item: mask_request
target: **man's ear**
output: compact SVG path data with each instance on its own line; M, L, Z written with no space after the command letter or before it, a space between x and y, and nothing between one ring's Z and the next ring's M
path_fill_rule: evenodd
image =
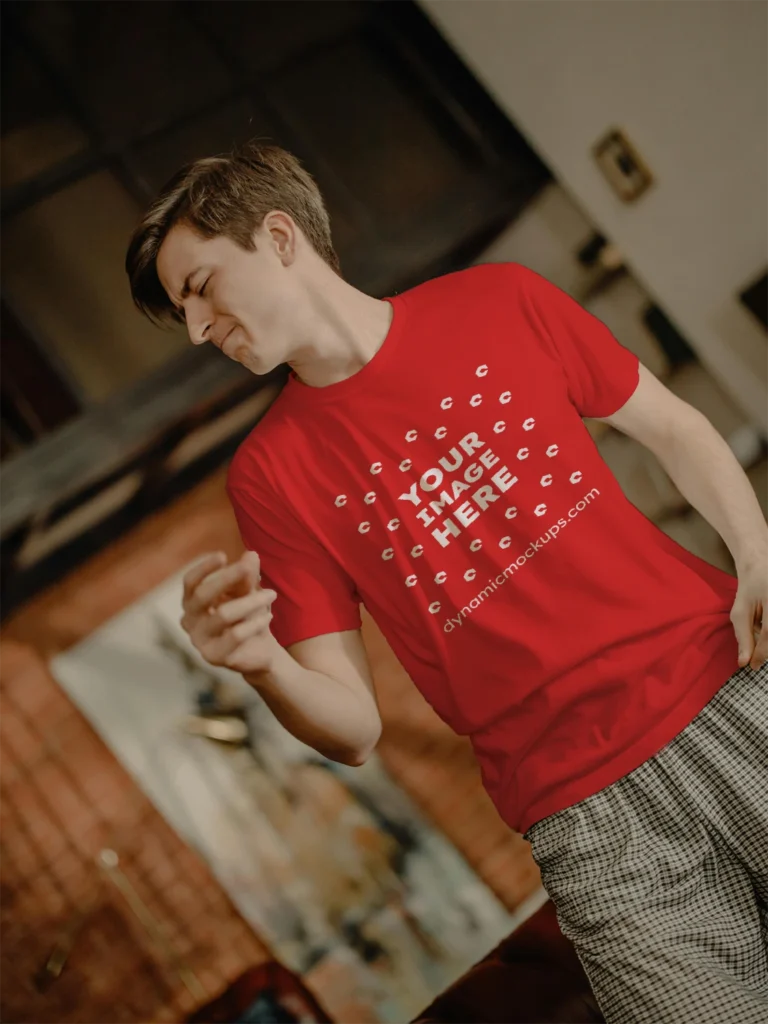
M292 218L283 211L275 210L266 215L262 224L262 232L266 232L270 236L271 242L277 254L285 266L289 265L295 260L298 230Z

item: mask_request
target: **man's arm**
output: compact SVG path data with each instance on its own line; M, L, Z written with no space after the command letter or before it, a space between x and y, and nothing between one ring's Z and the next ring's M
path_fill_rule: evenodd
M360 630L351 630L317 636L282 649L275 640L270 667L257 673L244 673L244 678L263 698L280 723L296 737L330 759L355 766L363 763L378 743L382 727L372 677Z
M638 384L629 400L616 413L600 419L641 443L654 454L684 497L720 535L732 554L739 578L739 588L731 615L740 649L739 663L757 668L768 658L768 526L748 478L725 441L703 414L673 394L641 363ZM762 629L756 644L753 631L762 618Z
M282 648L271 631L272 607L277 592L260 586L260 560L254 551L247 551L233 564L227 564L226 555L220 552L206 556L184 575L182 625L197 650L209 663L239 672L262 696L276 717L292 734L328 758L352 765L362 764L376 745L382 729L371 673L359 628L329 632Z

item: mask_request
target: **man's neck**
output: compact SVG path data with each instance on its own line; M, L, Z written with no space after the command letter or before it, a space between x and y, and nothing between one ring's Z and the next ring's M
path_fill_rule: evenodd
M369 296L348 284L334 274L321 282L322 287L312 288L307 328L304 332L306 339L289 363L301 381L310 387L324 387L351 377L371 361L385 341L393 318L393 309L390 303Z

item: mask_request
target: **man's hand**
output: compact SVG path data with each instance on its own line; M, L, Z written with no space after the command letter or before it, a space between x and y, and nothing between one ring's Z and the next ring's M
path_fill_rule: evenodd
M260 565L258 555L248 551L235 563L227 564L226 555L210 554L189 571L184 578L183 614L181 624L204 659L212 665L226 667L240 673L258 673L269 669L279 648L270 630L271 606L277 595L274 591L260 588Z
M735 600L730 615L738 643L739 653L738 664L743 667L749 664L752 669L757 669L768 660L768 551L759 556L737 572L739 583Z

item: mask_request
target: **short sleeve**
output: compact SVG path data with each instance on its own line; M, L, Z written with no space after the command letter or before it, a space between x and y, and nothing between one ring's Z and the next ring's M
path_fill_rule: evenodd
M361 625L360 602L353 582L322 545L295 518L270 489L254 489L249 482L241 488L229 476L227 490L245 547L260 555L263 585L276 591L278 596L272 606L273 618L271 626L274 637L284 647L312 637L334 632L358 629Z
M519 301L533 326L539 341L562 366L571 400L581 416L586 418L607 417L621 408L634 392L639 380L639 361L637 356L619 342L606 325L561 289L537 273L519 264L515 264Z

